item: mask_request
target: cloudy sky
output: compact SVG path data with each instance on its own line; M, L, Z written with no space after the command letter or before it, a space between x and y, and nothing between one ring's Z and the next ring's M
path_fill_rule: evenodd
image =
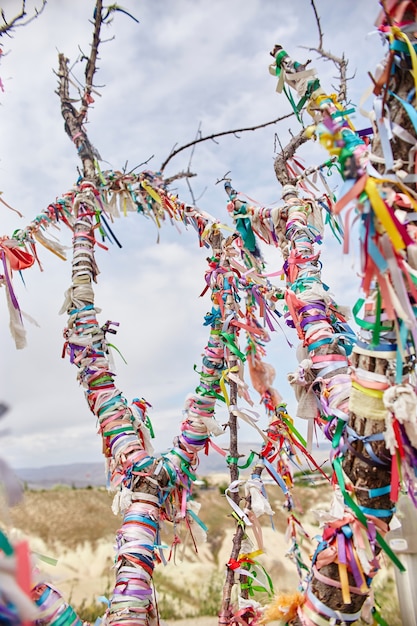
M300 62L312 58L326 90L332 91L334 66L319 61L300 46L317 46L317 34L310 0L144 0L123 0L122 6L139 20L139 24L120 12L104 33L107 42L102 45L96 84L100 93L89 114L88 133L101 155L103 168L132 167L151 159L146 167L157 170L173 147L192 141L200 126L203 135L260 124L290 111L285 96L275 93L275 81L268 72L269 52L277 41ZM201 325L210 300L199 297L204 285L206 251L199 249L194 232L178 231L166 223L158 234L153 224L137 215L120 219L113 227L124 247L96 251L100 273L95 302L102 310L100 321L112 320L121 323L114 341L127 363L115 352L116 383L128 400L143 396L152 406L150 414L157 436L156 450L167 449L178 432L185 397L199 383L193 364L199 365L208 330ZM89 54L93 0L50 0L40 18L3 39L0 74L5 91L0 93L0 190L5 201L25 215L22 219L0 204L2 235L24 227L52 201L70 189L77 177L77 153L64 131L56 89L57 53L63 52L74 66L74 74L82 79L83 65L75 63L82 52ZM39 248L43 271L36 266L24 272L24 284L17 274L14 287L23 311L35 319L39 326L26 324L28 347L17 351L9 334L5 294L0 289L1 397L11 408L2 422L1 454L14 468L103 459L94 418L89 412L73 366L61 355L66 317L57 315L70 282L70 264ZM204 143L195 148L190 169L198 174L191 183L200 208L227 222L226 199L222 184L215 183L229 171L235 188L266 206L277 205L281 193L272 168L277 134L284 145L295 122L285 122L280 125ZM350 58L350 99L357 105L369 84L368 71L374 72L385 51L373 25L379 10L378 1L316 0L327 49ZM345 257L327 232L323 255L325 279L340 304L352 304L356 296L355 261ZM295 356L286 339L297 345L290 330L273 334L267 358L277 370L276 384L292 413L295 403L285 377L295 366ZM302 154L308 166L327 159L320 146L307 146ZM188 167L191 152L185 151L171 162L165 174L169 176ZM2 7L9 18L18 12L19 0L3 0ZM270 272L281 267L279 253L267 251ZM183 182L173 188L185 202L191 202L189 190ZM256 434L242 426L241 437L247 441L257 440ZM357 128L368 124L359 114L354 120ZM54 233L70 246L68 232ZM28 0L28 13L37 4Z

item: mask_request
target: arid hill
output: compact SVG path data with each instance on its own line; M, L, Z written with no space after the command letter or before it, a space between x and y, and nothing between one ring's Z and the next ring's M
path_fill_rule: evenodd
M27 537L33 550L38 556L39 575L48 578L80 612L81 617L91 620L105 611L105 604L96 601L98 597L108 597L111 592L113 580L112 566L114 537L121 521L111 510L113 495L108 493L105 488L89 488L77 489L57 485L54 489L25 491L23 503L9 510L3 525L12 539ZM160 562L155 569L155 584L158 594L158 605L162 617L169 622L192 617L194 624L200 624L196 617L217 615L225 568L229 558L234 525L229 504L222 492L227 485L226 476L216 475L204 480L200 488L196 489L195 498L201 505L199 516L208 528L207 541L198 546L196 552L190 535L174 529L172 524L166 522L161 538ZM261 518L263 553L256 559L273 580L275 592L296 591L299 580L294 559L294 547L286 537L288 512L283 507L283 496L278 486L266 485L274 516ZM319 533L319 526L313 510L328 510L332 495L329 485L313 478L307 485L301 484L294 489L295 513L309 537L297 536L297 546L306 564L317 545L316 537ZM391 626L400 626L392 573L390 568L379 573L377 597L383 597L383 616ZM258 601L266 603L269 597L266 593L256 592ZM248 535L257 550L257 541L249 528ZM52 558L58 560L56 565L48 563ZM201 624L216 623L215 619ZM177 541L172 547L174 535Z

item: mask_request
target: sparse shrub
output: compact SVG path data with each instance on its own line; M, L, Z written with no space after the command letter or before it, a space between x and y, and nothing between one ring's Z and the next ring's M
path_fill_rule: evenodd
M228 483L220 483L218 486L219 493L222 495L224 495L226 490L228 487L229 486Z
M213 572L207 584L200 588L199 599L199 609L198 616L217 616L221 605L221 602L223 586L224 581L223 576L220 572Z
M82 621L85 621L94 624L94 623L98 617L102 617L104 615L106 608L103 603L93 602L88 605L85 597L81 604L77 607L73 607L75 611Z
M205 490L205 489L209 489L212 486L209 477L202 477L198 480L200 480L200 489Z
M210 530L207 534L207 542L209 543L214 563L218 564L218 559L220 550L222 546L225 536L225 530L226 529L222 528L215 531Z
M177 598L175 602L173 601L172 597L162 594L158 600L158 611L161 619L168 620L177 620L181 619L185 617L181 609L181 599Z

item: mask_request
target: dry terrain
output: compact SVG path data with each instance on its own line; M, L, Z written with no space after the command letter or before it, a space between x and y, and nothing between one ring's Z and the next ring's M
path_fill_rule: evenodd
M49 490L26 491L23 503L9 510L3 519L5 529L11 538L28 537L32 549L38 556L39 575L50 580L85 619L91 619L92 612L100 616L105 606L96 603L99 596L108 597L111 592L113 580L114 535L122 520L111 512L112 495L103 488L72 489L67 487L57 487ZM209 480L210 487L198 490L195 497L201 504L200 517L209 529L206 542L199 545L197 554L188 535L180 535L180 543L171 551L173 535L171 525L166 524L161 541L167 546L163 551L167 564L158 564L155 571L155 584L158 594L159 609L165 623L180 626L214 626L223 584L225 565L229 560L234 524L230 507L214 478ZM275 591L296 591L298 582L297 570L294 563L287 553L290 547L285 535L287 528L287 512L283 507L283 496L278 487L268 485L269 499L275 514L262 520L263 554L256 558L273 580ZM298 537L298 543L306 563L314 551L319 527L312 510L328 509L331 493L328 485L310 483L308 487L296 487L294 493L297 515L311 539ZM382 575L382 584L394 595L391 573ZM249 529L248 534L256 550L257 541ZM56 566L46 563L44 558L57 560ZM259 601L266 602L267 594L260 594ZM398 622L390 621L390 626L395 626Z

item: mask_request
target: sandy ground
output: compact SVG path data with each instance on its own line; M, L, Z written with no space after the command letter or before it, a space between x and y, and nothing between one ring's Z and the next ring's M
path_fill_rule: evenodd
M27 536L33 552L57 560L56 565L48 565L42 557L36 562L39 569L39 580L47 580L60 590L65 600L75 607L79 607L84 601L88 607L100 596L110 597L114 581L113 563L114 559L113 536L93 541L84 541L72 549L58 541L45 543L40 537ZM157 587L159 598L170 609L174 608L176 615L190 615L200 610L202 601L208 598L207 591L213 592L212 581L221 586L232 543L233 528L227 528L221 538L215 560L209 542L198 545L198 554L185 541L179 546L172 560L166 566L158 564L155 571L164 576L159 579ZM264 552L256 558L273 579L276 593L296 591L299 581L290 551L291 543L286 537L282 522L278 523L284 514L277 505L275 526L262 526L262 537L256 537L251 527L246 530L255 550L261 542ZM217 626L219 618L205 616L177 620L167 619L160 623L166 626ZM303 541L302 550L305 562L308 562L316 542ZM312 538L317 533L317 527L304 522L304 528ZM15 527L10 535L16 540L25 536ZM313 508L320 510L325 508L326 503L316 499ZM388 576L388 570L382 569L381 576ZM389 621L393 626L399 622ZM250 552L251 546L244 550Z

